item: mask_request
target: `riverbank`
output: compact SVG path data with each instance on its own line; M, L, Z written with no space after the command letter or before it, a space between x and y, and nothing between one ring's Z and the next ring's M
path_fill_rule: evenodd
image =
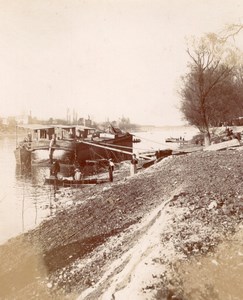
M124 163L115 171L114 182L72 190L58 190L55 204L57 214L32 231L12 239L0 247L0 298L9 299L88 299L156 299L176 299L195 299L195 292L188 283L192 279L183 277L182 270L188 270L187 262L213 254L218 245L232 238L235 233L240 235L243 218L243 190L242 181L243 177L242 168L243 155L242 146L234 149L216 152L197 152L189 154L169 157L129 178L129 163ZM210 299L210 293L221 293L213 282L201 282L196 288L198 295L202 297L203 293ZM237 279L230 292L243 294L242 287L237 285ZM242 242L238 243L237 257L243 253ZM234 293L230 299L237 299ZM222 299L219 294L218 299Z

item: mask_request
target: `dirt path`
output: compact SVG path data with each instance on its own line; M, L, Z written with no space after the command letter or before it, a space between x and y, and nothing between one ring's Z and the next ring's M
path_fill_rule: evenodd
M169 217L165 210L167 203L171 200L169 200L160 205L145 217L141 223L134 225L130 228L129 234L135 237L136 243L129 247L129 250L111 264L100 280L91 288L86 290L79 296L79 300L84 299L88 296L94 299L96 296L100 295L99 298L104 300L109 299L130 299L126 297L134 299L143 299L144 296L141 288L144 282L148 283L151 278L151 274L161 273L161 266L155 266L153 259L159 256L162 251L161 247L160 238L161 232L164 228ZM123 240L128 240L127 236L120 239ZM102 294L102 290L105 292Z

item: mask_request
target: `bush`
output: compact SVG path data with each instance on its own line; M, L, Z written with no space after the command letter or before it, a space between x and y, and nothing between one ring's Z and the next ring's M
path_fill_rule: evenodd
M193 137L191 141L192 144L201 145L205 144L204 143L204 136L201 132L200 134L198 134L194 136Z

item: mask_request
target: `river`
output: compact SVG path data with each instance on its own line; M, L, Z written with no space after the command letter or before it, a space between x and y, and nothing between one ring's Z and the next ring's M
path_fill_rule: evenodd
M49 174L49 169L45 167L32 167L30 173L22 174L15 162L14 151L16 143L15 136L0 136L0 165L1 169L0 174L0 244L4 243L8 239L33 228L46 218L51 217L54 213L52 206L55 195L54 186L44 185L44 180ZM156 128L151 131L134 133L142 142L134 144L134 152L137 153L149 150L154 150L170 148L176 148L178 144L165 143L165 138L172 137L189 139L198 132L195 128L187 127L171 127L167 128Z
M178 143L166 143L164 139L172 137L175 138L181 138L185 140L189 140L195 135L199 132L196 128L184 126L172 126L170 127L161 127L156 128L156 127L152 130L141 132L136 132L134 133L135 137L140 138L141 142L136 144L135 142L133 149L134 148L134 153L138 154L142 152L150 150L153 151L167 149L169 148L174 150L178 148Z
M48 169L43 167L41 168L32 168L31 173L26 174L22 174L15 162L14 152L15 146L15 137L9 136L0 137L0 164L1 168L0 177L0 243L4 242L11 237L24 232L32 228L38 224L44 219L51 215L52 213L50 204L54 196L54 192L52 186L44 185L44 179L48 174Z

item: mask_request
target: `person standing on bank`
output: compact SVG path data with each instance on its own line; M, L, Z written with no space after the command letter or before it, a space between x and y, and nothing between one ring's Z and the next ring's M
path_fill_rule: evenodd
M137 159L135 154L133 154L131 162L130 171L130 175L133 176L136 172L137 174L137 169L138 159Z
M108 165L109 171L109 178L110 182L113 182L113 178L114 164L112 160L113 159L109 159L108 164L109 162L109 167Z

